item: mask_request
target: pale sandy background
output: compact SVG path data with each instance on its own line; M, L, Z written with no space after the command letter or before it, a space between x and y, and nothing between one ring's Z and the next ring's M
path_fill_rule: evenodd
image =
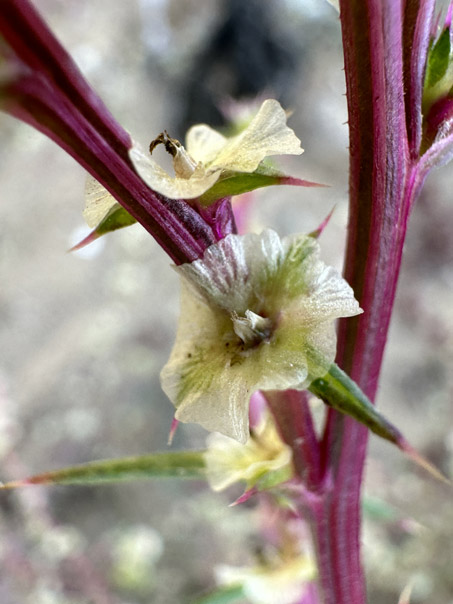
M1 480L93 459L164 450L173 409L160 389L158 375L171 349L178 309L178 284L165 254L139 225L113 234L79 254L65 253L85 233L82 216L85 171L48 139L0 113L0 430ZM336 203L336 212L322 239L324 259L341 268L347 218L347 133L339 23L336 13L327 3L290 0L262 3L269 8L271 26L256 20L254 32L239 35L230 51L202 53L225 18L226 5L218 0L35 0L38 7L119 121L145 145L164 128L180 137L184 121L217 119L216 105L225 95L262 85L295 111L290 123L301 139L306 153L281 164L288 173L332 185L326 190L270 189L257 193L250 214L250 229L272 226L282 233L314 230ZM0 496L0 604L189 604L195 596L212 587L215 564L251 561L255 544L253 507L227 508L236 492L215 496L203 484L159 481L92 488L38 488ZM452 382L453 319L452 166L431 176L412 219L379 398L380 407L403 429L411 441L446 472L453 473ZM396 451L372 437L366 484L368 502L363 541L372 604L393 603L409 580L414 582L413 604L453 604L453 508L451 492L422 475ZM180 426L174 447L204 447L205 431L194 426ZM255 66L246 71L257 38L263 39Z

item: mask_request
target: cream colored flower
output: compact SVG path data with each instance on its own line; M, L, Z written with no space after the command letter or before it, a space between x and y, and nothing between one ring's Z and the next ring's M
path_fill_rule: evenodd
M252 433L246 444L241 444L230 438L217 433L208 436L208 447L204 457L208 482L213 490L220 491L237 482L244 481L248 490L256 485L266 488L290 479L292 472L291 461L292 453L290 448L282 441L270 416L267 412Z
M223 585L241 585L245 595L252 604L295 604L301 601L305 590L305 585L316 577L316 568L312 559L304 555L299 555L291 558L278 560L272 565L265 565L253 567L242 567L220 566L216 569L217 581Z
M285 112L276 100L269 99L264 101L256 115L245 130L235 136L228 138L204 124L198 124L189 129L186 136L186 149L176 140L163 133L150 145L151 152L157 144L162 143L173 158L174 176L167 173L148 153L144 153L136 142L129 151L130 158L140 176L150 188L172 199L193 199L199 197L209 189L222 177L236 172L245 173L253 173L266 157L279 154L300 154L304 151L300 146L300 141L287 125Z
M207 249L202 259L175 268L182 277L181 312L176 341L169 360L161 374L162 387L176 408L175 418L183 422L194 422L244 443L249 438L248 405L251 394L258 389L305 389L313 380L326 374L335 357L336 347L335 318L357 315L361 311L350 287L334 268L326 266L319 258L319 246L315 239L303 234L281 239L273 230L267 230L260 234L230 235Z

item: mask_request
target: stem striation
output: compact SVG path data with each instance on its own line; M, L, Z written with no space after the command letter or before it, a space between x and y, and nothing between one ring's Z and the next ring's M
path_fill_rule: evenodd
M395 295L410 208L419 189L416 160L410 157L406 123L405 88L414 89L403 77L403 31L414 32L420 3L408 0L403 28L403 3L392 0L342 0L340 4L345 64L350 134L350 214L344 274L364 310L363 315L340 322L337 362L359 386L372 402L375 398ZM320 578L325 604L361 604L366 601L366 591L360 557L360 495L368 434L367 428L331 409L328 414L322 445L325 468L332 475L333 487L327 491L320 507L313 516L313 528L318 548L320 564ZM412 136L412 154L419 143L419 121L414 117L408 120ZM420 103L419 89L412 92L412 97ZM426 37L420 35L420 44L426 44ZM423 48L417 54L423 60ZM421 2L428 14L427 3Z

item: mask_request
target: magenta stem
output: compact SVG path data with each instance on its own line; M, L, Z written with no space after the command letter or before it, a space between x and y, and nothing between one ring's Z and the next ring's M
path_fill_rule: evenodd
M281 438L293 451L293 464L296 475L307 490L314 491L319 488L321 477L321 465L320 450L308 402L309 393L305 391L288 390L284 391L273 390L271 391L263 391L262 393L275 419Z
M2 109L36 128L54 140L86 168L157 241L177 264L192 261L202 256L206 248L236 229L229 200L222 200L222 205L215 205L216 212L208 223L195 207L183 200L170 200L149 189L136 173L127 155L132 142L128 134L115 120L100 99L85 80L74 62L54 36L28 0L2 0L0 14L0 33L7 53L6 60L11 68L10 78L0 81L0 104Z
M370 399L374 401L394 301L409 213L417 188L417 167L409 158L404 99L402 36L402 3L391 0L341 0L341 12L350 132L350 215L344 276L353 288L364 313L358 317L341 321L339 332L338 363L361 388ZM322 446L326 469L332 476L333 484L312 514L313 529L318 549L320 578L325 604L363 604L367 599L360 553L360 496L368 434L366 427L333 411L329 411ZM411 121L411 129L417 129L417 121Z

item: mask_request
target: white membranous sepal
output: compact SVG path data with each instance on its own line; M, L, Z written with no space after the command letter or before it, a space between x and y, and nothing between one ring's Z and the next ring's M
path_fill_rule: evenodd
M290 479L292 475L292 450L281 439L269 412L265 412L259 423L252 432L246 444L242 444L230 438L218 433L210 434L207 440L207 449L204 455L207 479L213 491L220 491L237 482L245 482L247 490L261 483L268 487Z
M85 188L85 208L83 212L84 219L89 227L94 228L103 220L115 206L120 207L116 200L95 178L88 174L86 181Z
M138 143L134 143L129 152L130 158L139 175L150 188L171 199L193 199L199 197L214 185L223 174L234 172L251 173L255 171L263 160L268 156L286 154L301 154L303 150L298 139L293 130L286 125L286 113L276 100L269 99L264 101L256 115L242 132L232 137L225 137L205 124L198 124L189 129L186 136L186 149L177 141L163 135L158 140L170 145L175 172L174 176L165 171L149 154L144 152Z
M296 235L281 239L273 230L267 230L260 234L230 235L207 249L202 259L175 268L182 277L181 311L176 341L169 360L161 374L162 387L176 408L175 416L179 421L199 423L209 431L216 431L244 443L249 438L248 407L251 394L257 390L278 389L306 389L314 379L324 376L334 360L336 349L335 319L355 315L361 312L351 288L334 268L326 266L319 258L319 246L315 239L306 235Z

